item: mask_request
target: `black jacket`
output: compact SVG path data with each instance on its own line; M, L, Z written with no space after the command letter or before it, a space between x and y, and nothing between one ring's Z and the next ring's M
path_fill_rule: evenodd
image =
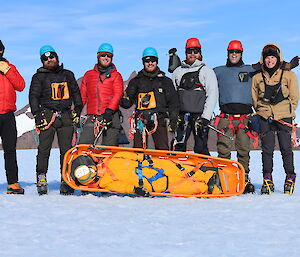
M64 112L71 109L72 103L74 103L74 112L80 113L83 107L79 88L73 73L70 71L63 68L63 65L58 66L56 70L49 70L42 67L38 69L36 74L33 75L30 87L29 94L29 100L31 111L34 115L43 110L48 109L53 111L57 111Z
M143 93L154 92L156 103L156 108L151 109L152 112L156 112L162 114L169 113L169 119L177 119L178 114L179 110L179 104L178 95L170 78L166 77L164 72L160 71L157 76L153 77L149 77L145 75L140 71L137 76L130 81L125 91L130 100L131 104L138 105L138 97L139 93Z

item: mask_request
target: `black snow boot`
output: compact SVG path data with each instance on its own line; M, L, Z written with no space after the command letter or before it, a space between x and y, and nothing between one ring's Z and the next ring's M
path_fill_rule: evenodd
M63 195L73 195L74 193L74 189L69 186L64 180L61 180L60 187L60 194Z
M39 195L43 195L48 193L48 185L47 183L46 174L44 173L37 175L37 184L36 182L37 191Z
M245 188L243 194L252 193L254 193L255 192L255 188L253 184L251 182L249 176L249 174L245 174Z
M261 194L272 194L270 193L274 192L274 185L272 177L272 174L270 173L263 173L263 175L264 179L263 184L261 188Z
M287 174L286 177L284 185L284 194L287 194L292 195L294 190L295 182L296 178L296 174Z

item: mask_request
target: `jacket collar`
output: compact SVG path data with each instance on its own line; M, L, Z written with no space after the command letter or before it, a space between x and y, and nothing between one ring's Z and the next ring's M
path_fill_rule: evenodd
M199 60L195 60L195 62L191 65L188 64L184 61L182 61L181 67L184 68L190 68L199 67L205 63Z
M39 73L57 73L63 70L64 68L63 69L63 64L59 65L55 70L50 70L43 67L41 67L36 71Z

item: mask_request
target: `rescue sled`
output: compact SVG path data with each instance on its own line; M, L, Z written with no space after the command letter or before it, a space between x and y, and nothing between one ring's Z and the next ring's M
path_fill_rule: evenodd
M62 172L62 177L70 187L76 190L84 191L116 193L135 194L134 188L140 187L146 189L152 196L193 197L223 197L236 196L243 193L245 186L245 178L244 169L242 165L236 161L193 153L133 148L105 146L99 145L83 145L74 146L65 154Z

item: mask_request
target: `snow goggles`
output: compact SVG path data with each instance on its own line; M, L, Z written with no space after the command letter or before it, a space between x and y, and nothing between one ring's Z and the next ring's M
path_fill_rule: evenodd
M242 53L242 51L241 50L233 49L232 50L228 50L228 53L232 54L233 53Z
M186 50L186 54L192 54L192 53L196 54L201 53L201 48L195 47L197 48L187 48Z
M105 57L112 58L112 55L110 54L104 53L99 55L102 57Z
M154 56L147 56L149 57L144 57L143 60L144 63L148 63L153 62L151 63L156 62L157 62L158 58Z
M55 55L49 52L44 53L41 57L42 61L47 61L48 59L52 59L56 58Z

